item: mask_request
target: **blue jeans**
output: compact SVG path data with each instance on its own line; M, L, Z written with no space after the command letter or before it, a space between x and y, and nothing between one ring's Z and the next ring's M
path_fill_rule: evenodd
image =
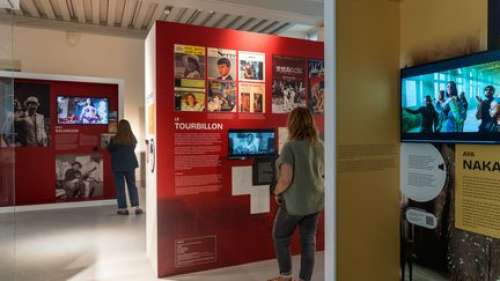
M126 180L129 196L130 202L133 208L139 206L139 200L137 188L135 182L135 170L131 170L129 171L115 171L113 172L115 180L116 190L116 195L118 203L118 208L127 208L127 204L125 190L125 182Z
M287 213L286 208L283 204L276 213L273 229L273 237L275 250L281 275L291 275L292 267L290 250L289 248L291 238L297 226L299 227L300 232L301 254L301 267L299 277L305 281L310 281L313 271L315 259L316 239L317 228L319 217L319 213L302 216L291 215Z

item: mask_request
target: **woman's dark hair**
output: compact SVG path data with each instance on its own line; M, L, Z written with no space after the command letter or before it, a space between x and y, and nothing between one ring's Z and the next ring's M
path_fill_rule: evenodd
M135 136L132 131L130 124L127 120L123 119L121 120L120 120L118 124L118 128L116 136L113 138L113 142L117 144L128 145L134 145L138 142Z

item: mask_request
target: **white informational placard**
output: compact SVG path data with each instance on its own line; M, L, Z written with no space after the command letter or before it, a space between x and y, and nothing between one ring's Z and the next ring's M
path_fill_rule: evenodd
M401 190L404 195L410 199L419 202L426 202L435 199L441 192L446 182L447 176L447 170L445 162L439 151L431 144L403 143L401 146L400 164L401 168Z
M413 208L409 208L406 212L406 219L409 223L429 229L435 229L437 226L437 218L431 213L429 213L424 210L417 209Z
M270 212L270 190L269 186L265 185L255 186L252 183L252 166L242 166L240 167L232 167L232 196L250 195L250 214L261 214Z

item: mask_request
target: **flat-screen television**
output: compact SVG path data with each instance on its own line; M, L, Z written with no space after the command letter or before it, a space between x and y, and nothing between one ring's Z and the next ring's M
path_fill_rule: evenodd
M253 129L235 130L231 129L228 133L228 157L232 159L236 159L267 156L273 156L276 154L275 133L274 129Z
M485 52L458 58L441 61L421 66L401 69L401 140L409 142L477 143L500 143L500 51Z
M109 103L107 98L97 97L81 97L57 96L58 124L101 124L103 125L108 124L109 114Z

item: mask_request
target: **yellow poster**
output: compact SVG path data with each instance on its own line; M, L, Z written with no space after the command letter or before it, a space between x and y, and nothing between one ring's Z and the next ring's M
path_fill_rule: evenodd
M152 103L147 105L147 134L150 135L155 135L156 133L156 104L154 103Z
M456 177L455 214L455 226L464 230L477 233L496 238L500 238L500 147L496 146L482 145L456 145L456 163L455 167Z

